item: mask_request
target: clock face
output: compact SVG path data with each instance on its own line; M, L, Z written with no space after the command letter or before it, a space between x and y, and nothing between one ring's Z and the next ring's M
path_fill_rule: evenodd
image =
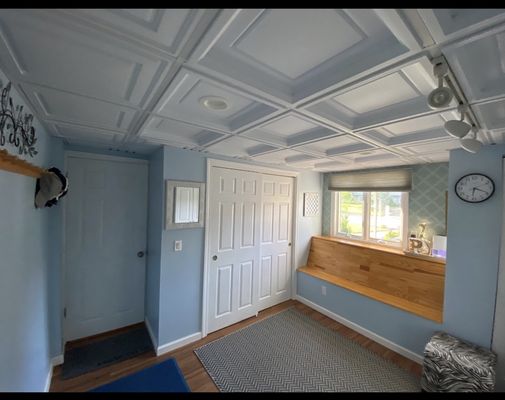
M455 191L459 198L467 202L474 203L482 202L488 199L494 192L494 182L488 177L482 174L475 173L462 176L456 184Z

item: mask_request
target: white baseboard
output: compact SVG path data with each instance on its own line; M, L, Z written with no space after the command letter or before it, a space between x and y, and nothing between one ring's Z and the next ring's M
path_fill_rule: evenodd
M53 367L55 366L62 365L64 362L64 356L65 355L61 354L57 356L52 358L51 361L51 363Z
M296 299L297 300L311 308L344 325L363 335L407 358L419 364L423 365L423 356L413 352L361 326L335 313L297 294Z
M45 384L44 392L49 392L52 379L53 371L53 366L50 362L50 367L48 373Z
M202 334L201 332L197 332L195 333L187 336L157 347L157 354L158 356L166 353L196 341L202 338Z
M153 332L152 327L149 320L146 315L145 320L145 324L147 328L150 338L152 342L154 350L155 348L156 350L158 346L157 341L155 337Z

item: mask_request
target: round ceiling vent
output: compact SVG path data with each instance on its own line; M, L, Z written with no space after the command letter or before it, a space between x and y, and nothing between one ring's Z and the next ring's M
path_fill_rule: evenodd
M229 107L227 100L221 97L215 96L208 96L200 98L200 104L201 104L206 108L213 111L222 111L228 109Z

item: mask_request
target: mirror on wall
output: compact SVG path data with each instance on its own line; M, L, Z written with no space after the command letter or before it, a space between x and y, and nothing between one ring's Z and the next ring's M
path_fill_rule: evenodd
M166 180L166 200L165 229L176 229L189 228L204 227L204 213L205 191L205 183L188 181L184 181Z

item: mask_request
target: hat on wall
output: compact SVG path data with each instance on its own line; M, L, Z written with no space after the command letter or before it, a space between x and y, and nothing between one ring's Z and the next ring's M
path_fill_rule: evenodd
M37 208L50 207L57 204L58 200L66 194L68 190L68 180L61 172L58 168L52 167L47 170L41 177L37 179L35 193L35 207Z

